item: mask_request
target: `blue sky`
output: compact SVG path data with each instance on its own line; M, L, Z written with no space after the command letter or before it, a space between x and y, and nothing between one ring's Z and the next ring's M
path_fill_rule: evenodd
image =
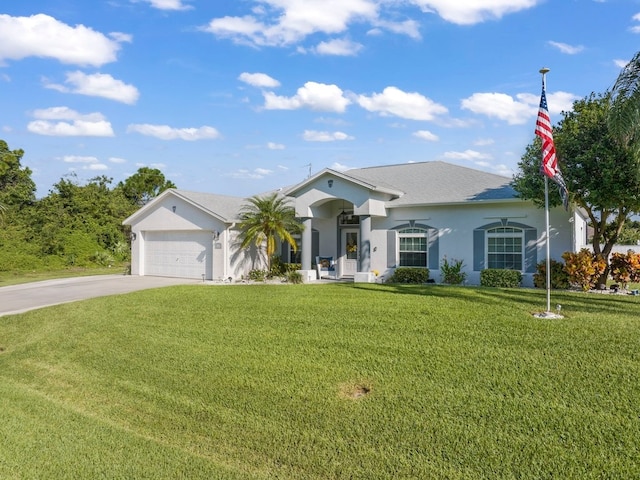
M556 123L576 99L611 88L621 69L640 48L640 0L146 0L27 0L3 3L0 12L0 136L13 149L24 149L23 165L30 167L41 197L62 177L74 171L81 182L102 174L121 182L143 165L158 168L181 189L244 196L294 184L326 167L342 170L378 165L441 160L511 177L533 133L541 85L540 67L548 67L547 94L552 121Z

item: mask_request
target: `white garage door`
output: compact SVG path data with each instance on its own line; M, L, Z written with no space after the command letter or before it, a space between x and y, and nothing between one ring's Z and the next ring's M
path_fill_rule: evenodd
M145 232L145 252L144 275L202 279L203 273L206 279L212 279L212 232L196 231L198 232Z

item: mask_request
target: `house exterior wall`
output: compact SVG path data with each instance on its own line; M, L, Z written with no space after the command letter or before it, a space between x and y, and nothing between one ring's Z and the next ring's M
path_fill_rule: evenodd
M480 284L480 270L474 267L474 231L483 226L502 222L505 217L510 223L526 226L531 233L527 239L532 256L533 266L546 258L544 210L535 208L531 203L517 202L471 205L400 208L390 209L387 217L373 217L371 239L371 269L378 271L387 279L395 270L388 265L388 236L387 232L412 221L417 225L426 226L437 230L438 241L437 248L430 246L430 255L437 254L436 266L440 265L443 258L463 260L468 284ZM550 248L551 258L561 260L562 253L573 248L575 241L574 222L570 222L571 215L560 208L550 211ZM523 286L533 286L533 274L531 270L523 274ZM430 268L430 278L441 281L439 268ZM429 258L429 265L434 267L434 258Z

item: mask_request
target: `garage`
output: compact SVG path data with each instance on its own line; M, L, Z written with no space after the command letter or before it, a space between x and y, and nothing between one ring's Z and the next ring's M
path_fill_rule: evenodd
M212 232L208 231L150 231L144 233L144 275L202 279L204 274L206 279L212 279Z

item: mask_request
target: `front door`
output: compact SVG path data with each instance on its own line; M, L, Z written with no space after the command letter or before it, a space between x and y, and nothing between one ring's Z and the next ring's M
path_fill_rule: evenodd
M359 243L359 230L346 229L342 231L341 276L353 277L358 270L358 263L360 246Z

